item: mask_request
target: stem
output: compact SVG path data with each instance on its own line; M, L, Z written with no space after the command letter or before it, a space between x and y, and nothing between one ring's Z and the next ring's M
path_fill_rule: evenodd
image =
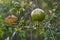
M16 32L13 32L12 36L10 40L14 40L14 35L15 37Z

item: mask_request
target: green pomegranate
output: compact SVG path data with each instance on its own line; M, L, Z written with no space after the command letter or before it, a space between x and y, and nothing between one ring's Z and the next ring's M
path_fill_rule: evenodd
M32 20L36 21L40 21L40 22L44 20L45 18L45 14L43 10L38 8L37 8L31 12L31 14Z

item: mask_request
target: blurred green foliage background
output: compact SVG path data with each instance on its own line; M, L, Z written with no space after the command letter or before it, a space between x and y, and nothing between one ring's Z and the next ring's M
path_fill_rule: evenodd
M60 0L0 0L0 40L60 40ZM31 15L30 15L32 11L33 10L37 8L40 8L44 10L46 15L45 20L42 20L44 21L40 24L41 26L40 27L42 28L39 28L34 25L34 21L31 19ZM10 15L15 15L18 19L17 23L13 25L9 25L5 23L5 18ZM15 31L15 35L13 37L13 35Z

